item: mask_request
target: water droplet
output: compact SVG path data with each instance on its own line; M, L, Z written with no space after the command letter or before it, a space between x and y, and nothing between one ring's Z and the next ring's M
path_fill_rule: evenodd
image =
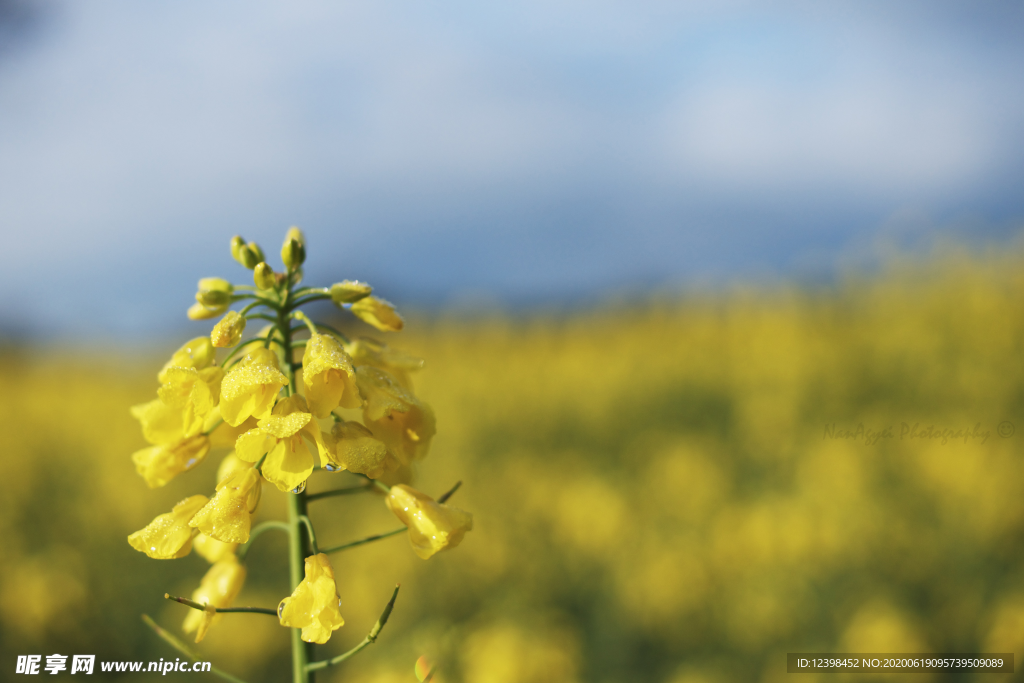
M283 614L283 610L285 606L285 602L283 600L279 605L277 612L278 614L279 620L281 619Z
M338 607L340 608L342 604L342 600L339 596L338 598Z
M295 494L299 494L305 491L306 487L306 482L304 481L290 491Z
M341 466L334 463L328 463L325 468L328 472L336 472L342 469Z

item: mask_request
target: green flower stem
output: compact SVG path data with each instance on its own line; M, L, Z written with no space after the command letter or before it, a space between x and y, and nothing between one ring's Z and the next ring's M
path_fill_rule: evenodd
M462 485L462 481L460 480L447 492L437 499L437 503L443 503L447 501Z
M292 308L304 305L313 301L328 299L331 299L331 295L328 293L324 294L312 294L298 299L292 304Z
M276 617L278 612L274 609L253 607L237 607L233 608L214 608L215 612L220 613L257 613L270 615ZM197 610L206 611L206 606L186 598L173 596L165 592L165 599L171 600L185 605Z
M178 651L194 662L199 660L198 656L194 653L179 639L158 625L147 615L143 614L142 619L145 624L155 632L155 634ZM232 683L245 683L245 681L220 670L211 665L210 673Z
M326 668L343 662L355 655L369 645L375 642L381 631L388 620L393 609L400 588L399 584L395 589L391 598L381 615L370 632L361 643L347 652L330 659L312 662L306 666L306 670L311 672Z
M246 320L259 319L269 321L273 323L278 323L278 318L267 314L259 313L254 314L250 314L245 316Z
M302 514L299 519L308 531L312 554L315 555L320 554L314 529L308 515ZM308 496L307 501L308 503Z
M272 529L280 530L290 534L292 530L290 526L283 522L274 520L261 523L252 529L248 541L237 549L237 556L240 561L244 561L256 538L257 538L265 532Z
M405 526L382 534L379 534L338 546L321 550L322 553L327 554L337 552L385 538L398 534L407 530Z
M209 430L202 432L203 436L208 436L214 432L224 421L223 419L219 419Z
M363 484L363 485L347 487L308 495L306 500L310 502L330 497L352 494L367 491L373 488L372 484Z
M291 589L295 590L304 578L304 559L311 554L312 534L308 539L303 532L305 527L302 519L307 517L307 497L305 492L288 494L288 524L291 530L289 538L289 569ZM291 285L294 279L292 270L289 270L288 277L289 284L278 312L277 327L283 334L282 348L289 380L288 388L290 396L297 392L295 373L292 368L293 357L292 344L293 333L289 320L289 313L294 306L290 305L292 296ZM312 677L307 670L307 664L314 655L314 644L308 644L301 639L301 629L291 628L293 683L312 683Z
M254 301L243 307L239 312L239 314L244 317L250 311L257 306L261 305L263 303L260 301Z
M378 480L373 480L373 485L380 489L386 493L390 492L391 487L384 483Z
M316 327L310 319L301 311L296 311L291 314L292 318L300 321L306 326L312 336L318 334Z
M304 287L298 289L293 292L293 296L298 297L308 294L330 294L330 289L321 287Z

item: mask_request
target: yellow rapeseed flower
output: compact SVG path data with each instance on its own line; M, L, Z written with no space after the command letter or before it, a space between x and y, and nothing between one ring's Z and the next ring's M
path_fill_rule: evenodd
M430 497L404 484L392 486L385 500L388 507L409 530L409 538L415 553L423 559L427 559L439 551L456 547L462 540L466 531L471 530L473 525L472 514L437 502Z
M364 474L373 479L380 477L386 471L394 471L401 465L384 443L374 438L369 429L357 422L343 422L335 423L330 434L324 436L328 449L334 455L333 462L335 469L346 469L352 472Z
M194 514L208 502L206 496L194 495L176 504L171 512L159 515L146 527L128 536L128 542L132 547L154 559L173 559L185 556L192 550L194 530L188 524Z
M334 631L344 625L344 620L340 613L340 599L338 595L333 569L326 555L323 553L305 558L305 577L290 596L282 600L278 609L280 623L284 626L302 629L301 638L307 642L322 644L326 643Z
M192 595L192 601L208 606L207 610L190 610L183 624L183 630L187 633L197 631L195 642L199 643L203 640L210 626L221 619L223 615L216 613L213 608L229 608L243 586L247 571L235 555L231 555L212 565L202 579L199 587Z
M196 553L212 564L227 558L235 553L238 547L239 543L226 543L213 538L203 533L198 533L191 542Z
M240 470L218 484L214 498L195 514L189 523L191 527L197 528L203 533L212 538L225 543L243 543L248 540L251 526L251 515L259 501L261 486L261 479L257 471L251 466L245 469Z
M210 335L210 339L214 347L223 348L231 347L236 345L240 342L246 326L246 320L238 311L228 311L224 316L214 327Z
M183 439L175 443L157 445L137 451L131 456L138 472L145 480L148 486L152 488L163 486L177 475L198 465L206 456L210 448L210 443L207 437L201 435Z
M365 365L357 367L357 382L360 392L367 401L363 411L364 423L376 438L384 442L402 464L408 464L425 456L429 450L430 442L436 431L435 417L431 408L405 388L389 374L377 368Z
M183 435L192 436L202 431L206 420L218 402L222 380L225 375L220 367L210 367L199 370L193 368L173 367L162 373L166 380L158 391L159 398L168 406L182 411Z
M326 418L336 407L349 408L357 408L363 405L356 386L355 375L351 359L337 339L330 335L312 334L304 349L302 374L306 397L311 413L319 418Z
M314 459L307 446L307 440L316 444L322 466L326 468L331 462L330 455L323 440L318 423L308 411L305 400L299 395L294 395L278 402L271 415L260 420L257 428L242 434L236 442L236 456L246 462L257 462L263 455L268 454L261 468L264 477L283 491L290 491L304 483L314 469Z
M212 345L209 337L197 337L187 342L179 348L165 364L158 375L158 381L162 384L167 381L164 374L169 368L176 367L194 368L200 370L211 365L215 359L215 350Z
M387 372L409 391L413 391L410 374L423 368L424 360L395 349L381 342L368 338L357 338L343 346L356 365L371 365Z
M363 321L382 331L399 331L404 327L404 322L400 315L396 312L392 304L380 298L371 295L363 298L351 304L350 311Z
M186 435L184 416L184 411L181 407L171 406L158 398L146 403L131 407L130 412L141 424L143 436L148 443L155 445L162 445L176 443L187 437L194 436L198 430Z
M222 417L230 426L238 426L251 415L258 419L266 416L273 406L279 391L288 381L285 375L280 371L278 358L275 353L265 348L259 347L248 352L244 358L226 374L221 385L220 408Z

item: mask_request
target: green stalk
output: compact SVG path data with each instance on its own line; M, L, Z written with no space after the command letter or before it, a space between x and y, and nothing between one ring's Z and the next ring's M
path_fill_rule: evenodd
M288 507L289 513L288 524L291 529L289 544L289 565L291 586L293 591L304 579L304 559L310 555L310 540L303 521L307 514L307 497L304 491L300 493L288 493ZM289 377L289 396L297 393L295 373L292 367L292 331L290 325L290 319L292 288L291 273L289 273L288 287L278 313L277 325L283 336L284 365ZM293 683L313 683L313 676L307 669L307 664L313 657L314 645L304 642L301 638L301 629L292 628L292 639Z

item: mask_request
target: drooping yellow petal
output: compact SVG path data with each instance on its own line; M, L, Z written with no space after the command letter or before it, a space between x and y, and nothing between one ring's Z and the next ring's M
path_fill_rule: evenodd
M278 611L280 623L284 626L302 629L301 637L304 641L321 644L327 643L333 631L344 625L344 620L340 613L340 603L333 569L326 555L322 553L305 559L305 577L292 594L280 603Z
M343 345L355 365L370 365L385 371L397 380L407 391L413 391L410 373L421 370L425 363L423 359L413 356L374 339L363 337L359 337Z
M244 461L252 463L258 462L261 457L272 449L276 443L276 439L262 431L260 428L254 428L240 435L235 443L235 452L237 457Z
M243 586L246 575L246 569L233 554L211 566L202 579L199 587L192 595L192 600L200 604L206 605L210 608L229 608ZM219 621L224 616L211 610L190 610L183 624L183 630L187 633L197 630L196 643L202 641L211 625Z
M338 340L329 335L313 334L307 343L304 351L302 376L310 411L319 418L326 418L336 407L349 408L359 408L362 404L355 381L355 373L351 360Z
M363 474L373 479L380 477L386 471L396 470L401 464L390 452L384 443L374 438L370 430L357 422L337 422L333 427L330 436L330 445L333 451L334 461L339 468Z
M409 530L409 538L415 553L423 559L427 559L439 551L456 547L462 540L466 532L472 529L472 514L437 502L430 497L404 484L392 486L385 500L388 507Z
M128 542L132 547L154 559L174 559L188 555L192 548L194 531L188 524L194 514L208 502L206 496L194 495L176 504L171 512L159 515L146 527L128 536Z
M257 419L250 417L237 426L231 426L221 418L219 406L215 406L204 423L203 432L213 430L209 435L212 448L233 448L239 436L257 426Z
M130 409L131 414L141 423L143 435L147 442L156 445L176 443L186 436L183 407L169 405L159 398L147 403L134 406Z
M212 500L196 513L189 523L191 527L198 528L202 533L225 543L243 543L248 540L251 524L251 514L253 498L257 496L254 492L260 485L260 476L253 467L240 471L218 485L217 492Z
M383 442L403 465L424 458L429 450L430 442L436 431L436 425L433 412L429 406L403 387L390 374L371 366L358 366L357 371L357 380L360 391L367 401L363 411L364 423L378 440Z
M199 370L193 368L171 367L162 374L166 380L158 391L158 396L167 406L179 409L183 412L183 427L185 435L194 435L201 431L208 417L216 405L224 372L218 367L211 367Z
M252 350L235 366L225 376L221 385L220 407L222 416L227 423L236 427L251 415L259 419L266 416L272 408L279 391L289 380L280 372L277 354L267 349L259 347Z
M313 470L314 463L313 456L309 451L304 440L300 435L279 440L269 453L262 467L263 476L280 490L286 492L295 489L309 477Z
M201 435L181 440L173 444L161 445L138 450L131 456L137 470L151 488L162 486L179 474L196 466L205 458L210 448L209 438Z
M404 327L404 322L400 315L396 312L392 304L380 298L370 295L351 304L350 311L365 322L382 331L399 331Z
M192 543L194 551L212 564L227 558L235 553L239 545L238 543L226 543L213 538L203 533L198 533L193 539Z
M309 423L312 418L311 413L301 412L294 412L284 415L271 415L258 421L258 426L264 433L276 438L281 439L293 436Z

